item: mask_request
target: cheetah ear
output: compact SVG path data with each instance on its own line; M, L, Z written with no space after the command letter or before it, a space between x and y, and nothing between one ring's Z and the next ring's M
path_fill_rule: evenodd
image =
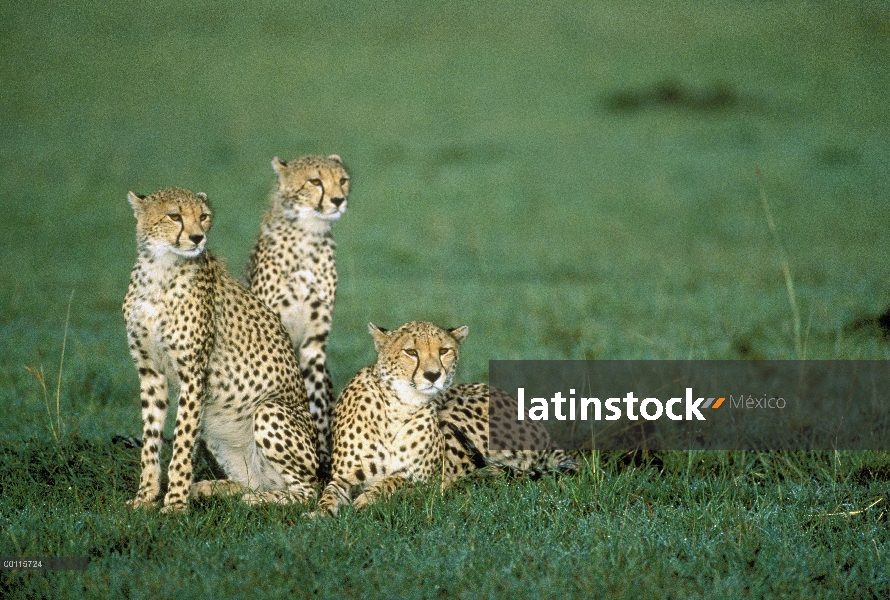
M328 156L328 158L337 162L341 164L342 166L343 162L343 161L341 157L337 154L332 154Z
M287 167L287 163L279 159L279 157L275 156L272 161L273 168L280 177L283 173L283 170Z
M380 352L383 347L390 332L387 330L379 327L372 323L368 323L368 330L374 342L376 352Z
M143 210L145 205L144 200L146 196L137 194L129 190L128 195L128 200L134 212L134 214L138 219L139 213Z
M209 201L208 200L208 197L206 193L202 192L197 192L195 195L205 202Z
M462 344L468 336L468 326L462 326L457 328L449 329L448 332L459 344Z

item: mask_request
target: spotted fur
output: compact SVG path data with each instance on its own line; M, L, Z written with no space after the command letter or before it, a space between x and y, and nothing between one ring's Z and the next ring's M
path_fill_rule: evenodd
M496 403L501 409L493 411L497 419L515 413L516 401L505 392L482 383L453 385L439 398L438 416L445 443L445 457L451 477L461 477L481 467L492 466L509 471L536 475L549 471L575 472L579 466L572 457L553 443L545 427L537 421L514 421L502 420L490 422L490 403ZM511 450L489 450L490 429L496 427L500 438ZM524 448L541 448L541 450L524 450Z
M316 438L297 359L277 316L230 276L222 264L205 249L213 215L205 195L173 188L145 197L128 194L137 222L138 255L123 306L130 350L139 373L143 423L142 472L138 491L130 507L153 506L161 496L160 450L168 406L168 381L179 387L176 423L164 511L185 510L189 496L217 493L241 494L245 502L305 502L313 498L317 467ZM200 435L229 480L193 484L193 452Z
M326 344L330 330L337 280L334 256L335 246L331 231L332 225L345 212L350 186L350 177L339 155L325 157L306 156L288 163L274 158L273 167L278 176L278 188L273 195L258 238L245 270L244 280L252 292L279 315L297 353L308 395L310 411L317 426L321 473L326 474L330 459L330 425L333 403L331 379L326 364Z

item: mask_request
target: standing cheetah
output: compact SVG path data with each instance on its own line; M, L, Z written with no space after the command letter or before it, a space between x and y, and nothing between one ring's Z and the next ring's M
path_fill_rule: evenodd
M297 353L308 395L310 410L318 430L320 474L326 475L330 459L329 437L333 398L331 379L326 366L326 344L330 329L337 279L334 257L335 246L331 232L332 224L345 212L350 185L350 178L338 154L326 157L308 156L287 163L275 157L272 164L279 178L277 191L273 195L257 241L245 269L244 280L254 294L279 315Z
M410 322L392 332L368 324L379 357L374 364L359 371L343 391L335 408L332 461L332 479L323 492L315 515L335 515L341 505L350 503L354 492L363 492L354 499L353 506L360 508L393 491L405 482L426 481L443 475L444 439L437 417L437 398L450 385L458 358L459 347L468 335L467 327L445 330L426 322Z
M553 444L545 427L540 422L528 421L519 422L502 419L504 415L515 414L516 401L505 392L482 383L453 385L440 397L438 415L445 442L445 457L453 477L460 477L480 467L493 466L509 471L537 475L546 471L575 472L578 467L577 462L567 453ZM489 434L491 426L496 428L514 450L489 450ZM490 423L489 403L497 403L503 409L494 411L497 421ZM542 450L521 450L528 447L543 448Z
M213 217L205 194L179 189L165 189L147 197L128 194L137 222L138 255L123 306L130 350L139 371L143 422L142 472L137 496L128 504L133 507L151 506L161 497L159 451L168 407L168 379L179 386L179 396L172 457L168 471L169 485L164 501L164 511L186 510L188 496L222 492L231 494L242 493L245 502L305 502L313 497L317 465L316 438L296 357L277 316L239 284L204 247ZM192 483L194 446L199 434L229 479L223 481Z

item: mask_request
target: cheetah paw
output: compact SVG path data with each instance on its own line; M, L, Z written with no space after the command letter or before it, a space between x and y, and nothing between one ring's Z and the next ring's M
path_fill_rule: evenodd
M163 507L160 512L163 514L170 514L185 513L187 510L187 504L182 502L175 503L169 504Z
M127 501L127 507L134 510L139 509L150 509L156 507L156 501L146 499L140 496L138 496L131 500Z
M241 496L241 501L250 506L254 506L267 503L269 500L263 496L259 494L253 493L246 493Z
M353 502L353 507L356 509L361 509L367 506L373 502L374 498L366 493L361 493Z
M216 492L213 481L206 480L191 484L189 495L197 498L200 497L211 496Z
M316 508L316 510L309 512L302 513L302 518L313 519L321 519L336 516L338 513L338 505L324 507L320 506Z

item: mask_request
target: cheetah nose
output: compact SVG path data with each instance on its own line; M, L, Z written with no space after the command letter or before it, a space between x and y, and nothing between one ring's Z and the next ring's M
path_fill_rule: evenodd
M441 373L439 372L441 371L426 371L428 372L424 372L424 377L432 383L436 381L439 377Z
M345 198L343 197L333 197L335 198L331 198L331 202L338 208L345 202Z
M193 234L189 236L189 239L196 245L200 243L204 240L204 235L200 234Z

